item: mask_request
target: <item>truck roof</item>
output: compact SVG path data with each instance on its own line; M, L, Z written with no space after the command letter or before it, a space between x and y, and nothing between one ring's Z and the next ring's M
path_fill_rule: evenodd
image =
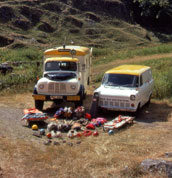
M106 72L106 73L113 74L122 74L135 75L139 75L149 69L151 68L149 66L137 65L122 65L111 69Z
M65 61L72 62L76 62L79 60L77 58L67 57L50 57L52 58L48 58L45 60L45 64L46 62L55 61Z
M70 56L72 55L71 52L73 52L73 55L80 56L83 56L87 54L88 52L89 54L89 48L81 46L74 46L70 45L72 46L62 46L49 49L44 52L45 57L47 55L57 55L61 56L65 55Z

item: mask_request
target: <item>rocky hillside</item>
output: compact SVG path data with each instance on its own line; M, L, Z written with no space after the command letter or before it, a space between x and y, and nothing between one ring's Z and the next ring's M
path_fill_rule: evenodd
M117 49L133 46L136 46L159 42L159 39L151 32L143 28L138 24L135 21L131 15L131 8L128 3L128 1L122 0L83 0L85 1L77 0L6 0L0 0L0 47L17 48L27 46L47 47L56 45L60 45L65 42L66 44L72 43L76 44L100 47L105 46L111 46Z

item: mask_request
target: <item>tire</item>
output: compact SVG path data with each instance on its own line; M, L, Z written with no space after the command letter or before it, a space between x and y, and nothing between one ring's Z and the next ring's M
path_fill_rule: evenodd
M139 102L137 109L133 114L134 117L137 118L139 114L140 110L140 104Z
M81 84L80 90L78 94L80 97L80 101L76 101L75 104L75 108L77 108L79 106L83 106L83 101L85 97L84 98L85 90L84 88Z
M149 107L151 100L151 95L150 95L149 99L146 104L146 107Z
M35 100L35 108L39 110L42 110L43 109L44 101L40 100Z

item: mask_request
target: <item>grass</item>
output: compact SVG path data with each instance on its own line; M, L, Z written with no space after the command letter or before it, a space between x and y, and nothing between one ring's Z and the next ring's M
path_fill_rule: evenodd
M163 44L155 46L149 47L139 48L133 49L129 49L118 51L116 51L112 48L107 49L103 49L99 48L100 49L94 49L93 52L93 56L95 56L94 61L93 59L93 64L96 65L102 64L104 63L108 63L114 61L118 59L122 59L133 58L136 56L146 56L156 54L160 54L171 53L172 49L172 45L171 43L169 44Z
M24 86L25 85L30 83L33 86L36 82L37 76L41 77L42 73L42 60L43 50L31 48L24 48L24 49L2 50L1 57L3 62L10 61L8 62L23 61L23 63L18 66L14 66L14 74L9 74L5 76L1 75L1 90L8 87L17 88L18 85L22 89L26 90ZM125 50L117 52L114 51L113 48L93 48L93 71L95 67L97 70L102 63L109 65L107 63L117 60L129 59L128 62L136 56L147 56L155 54L159 54L159 55L163 54L170 53L172 48L172 44L163 44L161 45L155 46L147 48L143 48L132 50ZM153 71L153 76L155 81L155 85L154 89L153 98L163 99L164 98L172 98L172 83L171 79L172 77L171 58L164 58L160 59L154 59L143 62L138 63L151 66ZM100 71L96 76L93 77L94 86L95 85L101 82L104 71ZM34 62L39 61L40 60L41 64L38 68Z
M160 59L156 59L143 62L141 64L150 66L152 69L153 76L155 84L154 85L153 98L163 99L166 98L171 99L172 97L172 63L172 59L170 58L162 58Z
M41 61L43 56L43 54L42 50L41 50L37 48L20 48L18 49L1 49L0 57L2 60L2 62L8 62L6 61L12 62L21 61L28 62L37 61Z

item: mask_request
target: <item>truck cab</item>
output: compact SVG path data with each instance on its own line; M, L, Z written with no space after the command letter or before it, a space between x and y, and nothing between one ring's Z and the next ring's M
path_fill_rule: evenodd
M86 47L78 46L63 46L55 48L49 49L44 52L43 69L43 74L42 78L38 80L36 85L35 85L33 93L33 97L35 101L35 108L42 110L45 101L52 101L58 104L65 102L74 102L76 106L81 105L86 94L87 88L91 80L90 76L91 72L91 62L92 50Z

